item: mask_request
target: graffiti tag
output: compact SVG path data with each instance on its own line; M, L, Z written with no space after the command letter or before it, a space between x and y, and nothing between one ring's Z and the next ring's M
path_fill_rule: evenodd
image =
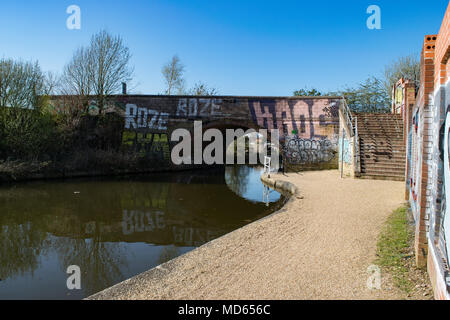
M311 139L303 139L296 136L290 136L286 138L286 143L284 149L284 153L289 163L296 164L316 163L323 162L327 162L332 160L335 156L336 151L335 150L336 148L330 140L326 139L317 140Z
M222 99L213 99L199 98L201 99L193 98L190 99L184 98L179 100L178 106L176 114L178 116L212 116L221 114L221 109Z
M136 129L143 128L147 128L161 130L167 130L167 125L169 114L146 108L140 108L133 104L126 104L125 128L128 129L132 128Z

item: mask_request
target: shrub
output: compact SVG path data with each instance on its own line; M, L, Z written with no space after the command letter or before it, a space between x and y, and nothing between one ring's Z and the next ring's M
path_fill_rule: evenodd
M55 123L49 114L44 114L38 109L29 109L4 107L0 109L0 157L4 159L28 159L49 158L52 153L57 149L56 140L56 128Z

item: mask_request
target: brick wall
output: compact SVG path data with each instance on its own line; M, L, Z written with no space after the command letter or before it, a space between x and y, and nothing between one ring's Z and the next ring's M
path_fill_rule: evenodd
M449 257L447 252L446 237L450 242L450 230L445 230L443 223L447 210L442 201L446 195L444 186L449 183L448 190L450 190L450 181L444 181L444 171L450 168L444 168L443 161L442 143L444 138L443 131L449 108L450 96L449 70L450 44L450 4L449 4L438 35L425 35L421 57L421 83L414 107L403 114L408 129L407 136L407 190L407 194L416 222L415 240L416 258L417 265L421 267L428 265L428 270L435 292L435 298L446 299L450 297L445 277L448 270Z
M125 121L121 132L123 149L138 153L151 167L153 159L160 159L166 170L186 169L180 165L171 165L171 152L174 146L170 139L174 130L182 128L194 133L194 121L201 121L203 130L214 128L224 131L224 129L242 129L267 130L270 135L271 130L278 131L286 167L293 167L297 170L304 169L338 168L339 114L340 97L250 97L228 96L166 96L144 95L120 95L109 97L106 110L121 114ZM53 96L51 100L55 110L64 109L71 96ZM96 109L95 96L90 101L92 111Z
M432 95L434 91L434 66L437 35L426 35L424 41L421 56L421 85L419 94L412 112L412 126L411 126L413 145L408 144L412 149L411 159L408 164L406 169L409 174L408 181L412 192L410 198L411 206L416 221L415 240L416 263L420 267L426 267L428 247L428 241L427 236L431 203L430 190L430 180L432 176L428 175L432 165L433 137L431 128L433 103ZM409 122L406 113L404 113L404 122Z

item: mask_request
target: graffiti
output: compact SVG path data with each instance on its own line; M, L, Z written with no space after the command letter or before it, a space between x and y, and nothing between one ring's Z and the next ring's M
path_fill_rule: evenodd
M306 98L302 100L278 99L249 100L249 107L253 120L257 125L267 129L278 129L281 138L285 138L283 152L287 162L291 164L309 164L327 162L334 160L337 149L337 144L332 142L338 133L339 127L337 120L338 111L339 107L337 101L326 99L319 100ZM296 135L291 135L294 131Z
M450 182L450 109L450 105L447 111L445 125L443 147L443 155L444 161L443 165L444 177L444 185L442 189L442 213L441 211L442 218L443 240L445 243L445 247L447 254L447 259L449 259L450 247Z
M404 90L402 86L403 85L399 85L395 87L394 98L394 113L401 114L402 106L402 105L404 101Z
M291 132L297 132L301 138L316 139L324 139L337 132L338 128L337 120L339 107L338 103L329 99L316 100L318 99L306 99L301 100L279 99L267 99L249 100L248 104L253 121L259 126L268 129L278 129L280 133L280 137L288 136Z
M215 99L199 98L201 99L193 98L190 99L184 98L179 100L177 109L176 116L195 117L200 116L214 116L221 115L221 109L222 99Z
M343 160L342 161L347 164L351 164L352 162L352 152L350 143L349 139L348 139L344 137L339 139L339 145L342 146L342 151L339 155L339 161Z
M327 139L316 140L312 139L303 139L296 136L289 136L286 140L284 149L284 153L289 163L294 164L303 164L312 163L329 162L335 158L336 150L336 145Z
M133 104L126 104L125 129L135 128L133 129L145 128L161 130L167 130L167 124L169 116L169 113L160 112L146 108L140 108Z
M168 161L170 158L170 152L169 139L167 134L163 133L146 133L124 130L122 137L122 145L128 148L137 152L141 157L158 158L162 160Z
M411 133L411 154L412 154L410 166L410 182L409 180L410 188L410 201L412 209L417 220L420 208L420 195L421 179L420 175L422 171L422 152L421 154L423 140L421 134L423 130L422 112L418 111L414 115L412 119L412 123L410 131Z

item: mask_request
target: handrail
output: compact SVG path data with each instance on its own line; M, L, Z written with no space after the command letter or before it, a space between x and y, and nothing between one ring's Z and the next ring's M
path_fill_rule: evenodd
M357 172L360 172L360 147L358 129L358 120L356 116L355 119L355 134L354 141L355 147L354 145L355 159L355 167Z
M270 179L271 165L271 157L269 157L265 156L264 159L264 169L263 174L266 174L266 170L269 177Z
M352 135L354 135L353 118L351 111L346 101L344 96L342 96L343 106L343 111L344 115L346 118L347 126L349 127L351 136Z
M361 170L360 165L360 145L358 129L358 120L356 116L353 116L351 110L348 105L344 96L342 96L343 105L342 110L348 130L349 130L350 136L354 138L353 150L354 158L354 170L356 174L359 174Z

